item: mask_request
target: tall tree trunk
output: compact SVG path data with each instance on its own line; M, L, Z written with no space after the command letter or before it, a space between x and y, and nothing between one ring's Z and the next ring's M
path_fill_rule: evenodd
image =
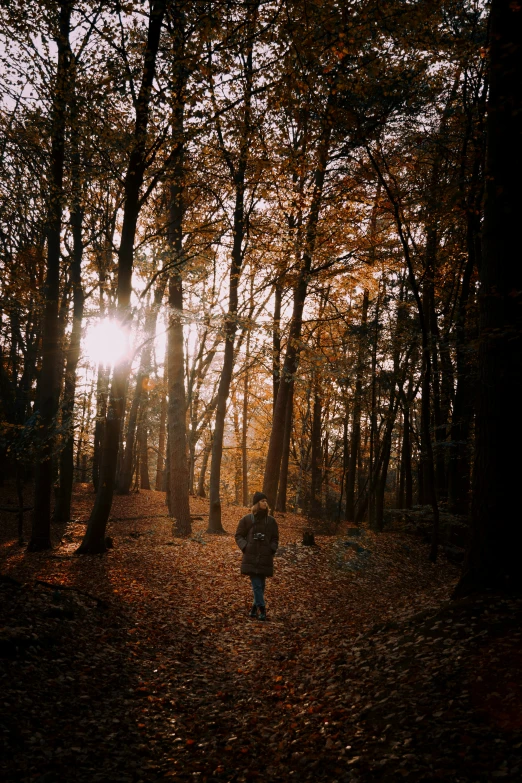
M384 524L384 506L386 485L391 451L391 434L389 439L383 443L382 448L383 453L382 460L382 464L379 470L374 493L375 497L374 503L375 503L373 527L376 531L382 531Z
M97 370L96 416L95 421L93 449L92 479L94 490L97 492L99 485L99 480L102 448L104 437L109 388L109 368L99 364Z
M332 111L335 98L331 93L326 113L324 126L318 154L318 163L315 173L315 182L306 231L305 245L297 283L294 290L293 309L288 336L287 345L273 417L272 426L263 484L263 491L267 496L271 507L275 506L280 475L287 402L290 390L290 384L293 380L298 367L303 313L315 247L327 165L329 156L332 126Z
M84 395L82 409L76 454L76 461L75 465L77 473L77 480L81 482L80 473L81 459L84 453L85 439L86 433L88 432L89 412L93 390L92 385L90 396Z
M342 510L344 491L348 461L348 405L345 399L345 411L343 425L343 446L342 469L340 485L340 492L338 506L337 520L340 524L342 516Z
M423 472L423 479L426 483L431 501L433 516L433 523L431 544L429 557L432 562L437 560L439 532L439 509L435 489L435 474L433 452L431 440L429 411L430 411L431 365L429 325L413 267L408 238L404 228L402 214L396 196L383 176L381 168L368 146L367 152L379 178L389 198L392 205L397 229L404 253L409 282L417 307L422 337L422 413L421 417L423 444L423 461L425 468Z
M156 72L156 60L165 10L166 0L151 0L148 31L141 86L136 105L136 117L133 144L125 180L122 230L118 258L118 281L117 286L118 314L122 327L129 329L131 320L131 298L135 235L140 207L140 194L147 162L146 146L151 94ZM108 415L106 420L98 490L84 538L78 550L78 554L94 554L106 551L105 533L113 499L122 425L125 408L125 399L129 369L128 360L122 360L115 366L110 393Z
M170 240L173 258L178 260L179 268L172 272L169 279L169 322L168 345L168 387L169 399L168 412L169 474L168 479L170 487L168 511L174 519L174 534L180 536L190 535L191 529L189 498L189 480L187 446L186 417L187 410L185 393L183 327L182 317L183 305L183 293L181 268L183 256L183 156L181 150L177 159L171 193L170 228ZM182 127L182 116L177 130Z
M275 409L280 382L281 366L281 330L280 332L281 323L282 285L277 281L274 287L274 306L273 329L273 366L272 370L273 380L273 413Z
M360 449L360 421L362 406L362 385L365 361L366 341L365 329L367 322L367 318L369 298L369 291L365 288L363 296L361 319L361 328L358 347L355 384L352 420L352 428L350 437L349 456L346 481L346 510L345 515L347 521L353 522L355 517L355 488L358 460Z
M234 345L237 328L238 288L243 260L243 244L246 230L245 211L245 179L249 157L251 137L251 109L253 82L253 33L257 22L258 12L258 2L253 2L249 10L247 26L249 34L246 45L246 53L244 60L245 91L242 124L242 135L237 163L233 162L230 152L226 149L219 129L223 154L235 187L235 205L233 221L233 241L230 271L228 310L225 323L225 337L224 358L217 395L217 401L212 450L212 455L209 486L209 524L207 532L212 533L224 532L221 520L220 480L226 410L234 362Z
M312 516L319 516L321 513L321 489L322 477L321 464L322 460L321 437L322 404L319 386L319 382L316 376L312 421L311 444L311 481L310 504L310 512Z
M368 491L368 515L369 523L372 528L375 524L375 515L374 486L373 482L374 464L378 446L377 439L377 357L379 334L379 325L381 294L381 285L379 281L375 310L373 336L371 358L371 395L370 418L370 428L369 473L370 479ZM383 297L385 291L383 282Z
M158 443L158 454L156 468L155 491L162 491L163 488L165 444L166 434L167 402L165 390L163 389L161 393L160 416ZM165 375L166 377L167 366L165 363ZM166 379L164 377L164 385Z
M467 260L463 276L458 304L455 328L456 334L456 385L451 424L451 445L448 482L449 502L450 510L455 513L467 514L469 510L469 496L471 481L471 452L469 439L474 407L474 396L470 350L466 325L468 303L471 292L471 279L480 257L480 220L476 209L468 208L467 231Z
M62 408L62 426L65 430L63 446L60 456L59 490L53 517L57 521L69 521L71 512L71 504L74 473L74 432L73 419L76 388L76 373L79 360L84 306L84 294L82 286L81 271L83 252L82 230L83 216L80 188L80 156L78 144L77 116L76 101L73 101L71 112L71 145L73 149L72 171L73 203L71 211L71 222L73 238L73 252L70 272L73 291L73 318L72 329L67 353Z
M202 463L201 465L198 483L197 496L202 498L206 497L205 487L206 475L208 464L209 458L212 451L212 442L213 438L212 433L208 441L205 445L202 454Z
M131 487L136 443L135 445L139 412L143 420L144 411L148 401L148 385L151 367L152 353L152 342L156 329L157 319L164 295L166 280L165 275L161 275L155 289L153 304L146 314L144 332L144 344L141 351L140 362L134 393L129 411L125 439L125 447L122 451L121 458L121 465L118 473L117 490L119 494L124 495L129 493Z
M241 458L242 480L242 501L244 506L249 506L249 500L248 463L247 443L248 429L249 388L250 337L251 335L251 330L249 328L246 339L245 368L243 382L242 422L241 437Z
M229 306L225 328L225 338L224 359L218 389L218 398L215 420L209 490L210 507L208 533L214 533L224 532L221 521L221 508L220 487L221 467L226 409L232 375L234 358L234 343L237 325L238 284L242 259L242 246L244 226L244 193L243 188L239 186L236 196L235 224L233 255L231 265L229 289Z
M242 478L242 451L241 447L242 443L241 432L239 422L239 414L237 406L237 402L234 398L233 405L233 423L236 447L233 454L234 470L234 501L236 505L240 505L242 502L242 491L243 487Z
M45 306L43 319L42 362L39 380L39 450L36 468L31 537L27 549L31 551L39 551L51 548L50 528L53 475L54 422L58 408L59 366L61 354L59 339L59 299L60 243L63 209L63 184L67 103L69 95L70 49L69 37L72 5L68 0L59 4L59 29L56 41L58 52L58 61L52 109L51 151L49 206L47 234L47 258L44 297Z
M522 418L520 414L522 395L522 266L520 258L520 230L517 218L522 212L522 48L522 14L518 5L507 0L492 0L490 16L490 88L487 125L486 192L484 209L483 252L479 273L481 282L480 298L479 375L477 394L476 437L471 514L472 534L457 592L461 596L477 590L492 589L518 592L522 589L520 503L519 483L522 472Z
M410 413L409 408L406 404L403 409L403 436L401 454L402 460L401 477L404 487L403 494L400 507L408 509L412 507L413 500L412 491L412 473L411 450L410 427Z
M146 490L150 490L149 464L148 455L148 430L146 420L147 399L144 408L142 411L138 434L139 448L140 479L139 484L140 488Z
M286 512L288 477L289 468L290 446L293 418L293 408L294 382L292 381L290 385L287 401L287 407L285 415L284 434L282 458L276 506L276 510L282 512Z

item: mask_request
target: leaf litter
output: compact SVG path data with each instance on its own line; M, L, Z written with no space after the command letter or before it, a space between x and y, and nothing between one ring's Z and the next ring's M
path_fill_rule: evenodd
M274 578L267 582L268 623L250 619L251 592L248 580L239 574L241 555L232 537L244 508L223 508L224 535L207 535L208 502L192 497L193 533L189 539L174 538L161 493L145 492L115 499L109 531L115 547L103 556L75 557L94 496L81 484L75 496L74 521L56 532L62 542L50 553L27 555L17 546L13 520L2 518L2 556L0 590L0 727L2 746L0 780L49 782L72 779L89 782L312 780L337 781L481 781L522 779L522 694L521 601L490 594L451 603L450 596L459 573L444 557L433 566L422 541L398 532L315 535L316 547L301 546L302 534L312 522L294 514L277 515L281 537Z

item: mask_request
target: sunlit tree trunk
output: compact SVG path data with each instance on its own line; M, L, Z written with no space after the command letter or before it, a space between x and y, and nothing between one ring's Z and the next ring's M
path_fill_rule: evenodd
M134 255L134 243L140 207L140 192L147 163L146 143L152 90L156 69L156 60L165 9L166 0L151 0L149 22L141 86L136 105L136 116L133 144L125 179L122 229L118 258L118 315L122 326L129 328L131 320L130 302L132 286L132 275ZM128 362L124 359L116 365L114 370L105 429L98 490L84 538L78 550L78 554L92 554L106 551L105 532L113 500L120 439L125 407L125 399L129 368Z
M144 342L141 352L139 369L137 374L135 388L128 416L125 439L125 447L121 456L121 467L118 473L118 493L124 495L129 493L132 481L132 469L134 458L136 434L139 410L143 411L148 399L148 393L147 389L150 375L152 356L152 341L156 331L157 319L164 295L166 281L165 275L161 275L155 289L154 302L145 316Z

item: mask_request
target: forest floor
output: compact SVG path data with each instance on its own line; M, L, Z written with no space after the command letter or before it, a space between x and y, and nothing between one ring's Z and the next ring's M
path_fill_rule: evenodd
M301 546L303 529L312 525L300 515L277 515L281 537L274 578L267 582L268 622L248 618L251 597L249 581L239 574L240 555L232 536L244 509L230 506L222 511L226 535L206 535L208 503L192 498L193 535L186 539L174 539L161 492L145 492L115 499L109 529L115 547L102 556L74 556L94 498L88 486L78 485L74 503L74 522L53 531L56 545L52 552L28 555L17 543L15 515L0 513L0 780L46 783L135 783L153 781L377 781L522 781L522 601L488 594L456 602L449 601L459 570L443 557L431 565L425 543L398 530L349 538L344 530L316 537L317 547ZM0 502L14 501L4 489Z

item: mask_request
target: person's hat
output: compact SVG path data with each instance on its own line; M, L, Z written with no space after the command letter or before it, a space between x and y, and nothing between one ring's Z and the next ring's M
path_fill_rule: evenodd
M260 500L265 499L267 500L267 496L262 492L258 491L254 493L253 498L253 505L256 505Z

